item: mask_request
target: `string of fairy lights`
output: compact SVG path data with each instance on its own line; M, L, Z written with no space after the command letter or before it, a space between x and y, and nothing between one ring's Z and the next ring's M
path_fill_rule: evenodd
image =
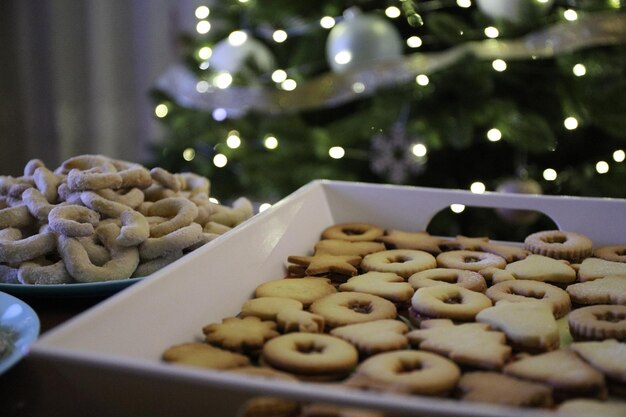
M324 15L315 21L293 27L265 29L256 35L276 44L282 44L291 37L303 35L317 26L329 31L342 20L342 16L332 16ZM212 88L223 89L229 88L233 82L233 75L224 71L215 74L211 80L202 80L197 83L196 90L200 93L210 92ZM297 82L289 76L290 68L279 68L272 71L269 77L277 89L292 91L298 88ZM420 11L428 11L438 8L448 7L473 8L475 0L438 0L419 2ZM202 5L195 8L196 28L197 35L206 36L212 29L210 8L206 5ZM622 149L616 149L611 155L607 155L606 159L597 161L595 165L595 172L601 175L609 172L613 163L623 163L626 159L626 152ZM408 15L407 10L391 5L384 10L384 15L391 20L405 16L410 23L418 21L414 26L421 24L421 18L413 8L409 11L413 16ZM198 48L196 52L200 70L209 69L213 51L211 47L206 45ZM572 22L578 20L579 12L569 5L576 2L568 1L560 9L558 15L562 22ZM239 149L244 139L238 131L231 129L223 143L231 150ZM578 129L585 122L577 114L565 114L563 120L563 128L570 131ZM271 133L266 133L261 140L262 146L269 151L280 151L280 139ZM235 30L228 35L227 40L232 46L242 45L249 38L245 30ZM328 148L328 158L339 160L349 157L350 151L337 144ZM412 35L404 39L409 49L418 51L421 47L428 44L429 40L423 37ZM429 151L424 143L412 143L408 149L416 158L424 158ZM497 39L501 32L495 24L481 29L483 39ZM494 127L486 130L485 139L492 143L501 141L504 137L500 130ZM155 106L154 112L157 118L167 118L170 108L170 102L161 102ZM229 162L227 155L216 151L212 158L213 165L218 168L225 168ZM550 182L557 181L559 174L554 168L546 167L542 172L543 180ZM415 77L415 88L427 87L431 82L427 74L420 74ZM469 191L480 194L487 191L486 185L479 180L469 184ZM507 62L502 59L496 59L491 62L492 69L497 72L507 71ZM587 69L583 63L576 63L572 68L573 76L584 77L587 73ZM217 121L224 121L228 116L227 110L218 108L213 111L212 116ZM182 158L187 161L192 161L196 156L196 149L187 147L182 154ZM622 0L610 0L608 4L616 9L622 7ZM453 204L452 211L459 213L463 211L465 207ZM345 59L340 53L332 58L339 63ZM234 0L244 7L249 0ZM550 0L535 0L540 3L546 3ZM263 204L261 209L267 208L270 204ZM402 4L413 3L402 0Z

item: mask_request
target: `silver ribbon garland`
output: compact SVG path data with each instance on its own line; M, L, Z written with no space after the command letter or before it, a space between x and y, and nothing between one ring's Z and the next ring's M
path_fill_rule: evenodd
M626 14L614 12L591 15L573 22L561 23L514 40L503 40L491 39L464 43L441 52L409 54L398 60L380 63L341 74L327 73L301 84L293 91L280 90L270 86L238 86L232 85L225 89L211 87L205 92L198 92L197 85L200 80L189 70L180 64L173 65L157 80L156 87L174 100L178 105L191 109L206 111L224 109L230 118L241 117L250 111L273 115L337 106L364 97L372 95L378 90L410 82L419 74L430 74L450 66L468 56L483 60L503 59L510 60L549 58L582 49L603 45L613 45L626 43Z

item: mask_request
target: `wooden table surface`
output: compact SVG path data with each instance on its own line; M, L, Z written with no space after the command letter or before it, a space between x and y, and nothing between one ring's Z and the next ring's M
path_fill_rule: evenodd
M88 416L98 414L88 412L89 404L78 395L73 395L75 392L70 383L57 375L52 371L43 371L37 362L27 356L0 376L0 416L8 417L13 416L20 417L43 416ZM40 334L42 335L62 323L103 301L105 297L97 297L49 298L16 296L33 308L39 318L41 327Z

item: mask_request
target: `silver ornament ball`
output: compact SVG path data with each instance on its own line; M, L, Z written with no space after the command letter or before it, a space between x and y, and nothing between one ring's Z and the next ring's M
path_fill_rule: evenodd
M502 19L519 24L530 19L540 16L548 12L555 0L476 0L478 8L482 13L494 19Z
M336 73L342 73L347 71L361 68L381 61L397 59L402 56L403 44L401 37L397 29L387 18L372 14L355 13L354 15L349 15L330 31L326 44L326 58L331 69Z
M251 37L243 32L237 32L235 36L232 35L216 44L215 43L209 63L211 68L216 71L225 71L234 74L239 73L246 70L246 65L252 63L255 68L263 72L269 72L275 69L275 59L272 53L268 47L258 40Z
M505 193L524 194L538 195L542 194L542 189L539 183L531 179L509 179L502 182L496 189L497 192ZM540 213L530 210L508 209L501 208L496 210L497 214L504 220L510 223L518 225L528 225L533 223L539 218Z

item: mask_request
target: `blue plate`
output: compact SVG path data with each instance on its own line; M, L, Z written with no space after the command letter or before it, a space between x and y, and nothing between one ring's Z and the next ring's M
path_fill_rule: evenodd
M35 285L13 284L0 283L0 291L2 291L16 296L33 297L48 297L52 298L67 297L99 297L112 295L144 278L131 278L122 280L97 282L91 283L71 283L65 284Z
M32 308L22 301L6 293L0 292L0 330L2 339L8 342L5 350L0 353L0 374L2 374L28 353L30 346L38 337L40 330L40 323L37 315Z

